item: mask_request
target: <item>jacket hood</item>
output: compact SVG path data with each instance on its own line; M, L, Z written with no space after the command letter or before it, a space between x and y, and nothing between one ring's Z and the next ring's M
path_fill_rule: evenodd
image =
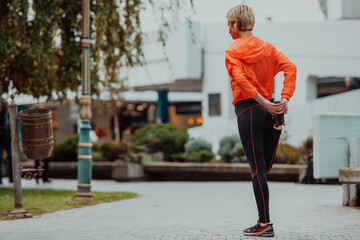
M247 64L253 64L258 62L265 56L266 52L266 42L254 36L247 36L249 37L245 37L235 40L230 46L226 51L226 53L232 58L236 58L231 60L239 59Z

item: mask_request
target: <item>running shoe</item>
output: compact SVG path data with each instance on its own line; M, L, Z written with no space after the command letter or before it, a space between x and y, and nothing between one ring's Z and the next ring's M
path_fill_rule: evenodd
M243 233L244 235L249 236L269 237L274 237L275 235L273 228L273 224L270 223L263 227L258 224L260 223L257 223L257 224L251 227L244 230Z

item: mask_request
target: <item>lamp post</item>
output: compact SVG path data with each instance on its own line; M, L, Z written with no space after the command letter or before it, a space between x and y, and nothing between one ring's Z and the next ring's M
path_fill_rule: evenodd
M168 90L158 90L158 94L157 111L157 118L156 122L159 123L167 123L169 122L168 103Z
M12 157L13 176L14 184L14 210L9 213L9 218L15 219L16 218L30 218L33 216L23 208L21 178L20 154L18 127L18 112L17 105L14 101L14 96L15 95L11 94L11 102L9 106L10 120L11 139Z
M80 99L81 110L80 111L80 117L82 120L80 131L80 137L78 145L78 183L77 188L78 188L75 199L81 201L90 201L94 199L91 190L92 168L92 145L90 139L90 128L91 130L90 121L92 116L91 109L91 100L90 77L90 47L91 43L90 38L90 18L89 14L90 8L90 0L82 0L82 14L83 18L81 43L82 49L82 95Z

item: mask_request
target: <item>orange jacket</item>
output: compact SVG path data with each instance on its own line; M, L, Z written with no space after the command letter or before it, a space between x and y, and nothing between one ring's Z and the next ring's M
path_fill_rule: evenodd
M281 93L281 97L290 100L295 90L297 67L282 53L277 51L273 45L262 40L254 36L249 36L235 40L226 51L226 67L231 78L231 85L233 93L233 99L232 104L235 105L238 101L250 98L254 98L259 92L265 99L269 100L272 96L275 75L280 71L284 71L284 77L285 77L283 89Z

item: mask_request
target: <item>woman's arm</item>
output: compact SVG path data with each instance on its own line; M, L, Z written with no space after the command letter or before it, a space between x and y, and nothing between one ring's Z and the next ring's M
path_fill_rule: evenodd
M274 74L275 76L278 72L283 71L284 73L284 79L283 88L281 94L281 98L284 99L284 98L288 101L289 101L293 94L295 90L296 82L297 67L281 52L278 52L274 46L275 65Z

